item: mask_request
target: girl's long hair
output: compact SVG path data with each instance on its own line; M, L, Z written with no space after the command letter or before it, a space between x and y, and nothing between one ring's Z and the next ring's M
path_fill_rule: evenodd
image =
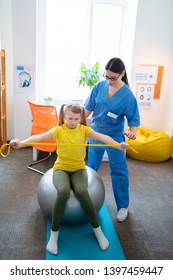
M64 116L68 110L69 111L70 111L76 114L81 114L81 122L80 122L81 124L86 126L87 125L86 123L86 119L84 107L80 106L80 104L76 103L70 103L66 104L63 104L60 109L59 113L58 124L60 127L64 122Z

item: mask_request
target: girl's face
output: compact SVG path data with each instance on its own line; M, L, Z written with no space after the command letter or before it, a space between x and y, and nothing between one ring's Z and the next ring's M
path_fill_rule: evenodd
M64 115L64 121L69 129L74 129L76 128L79 123L80 125L81 119L81 114L79 113L74 113L70 111L67 111Z

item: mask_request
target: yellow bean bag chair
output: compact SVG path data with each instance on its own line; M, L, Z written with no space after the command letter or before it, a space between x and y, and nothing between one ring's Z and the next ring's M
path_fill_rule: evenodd
M137 136L135 140L128 139L127 141L132 149L129 148L127 151L127 156L139 160L151 162L158 162L165 161L170 158L172 149L172 142L170 136L168 136L165 132L161 131L153 131L146 128L140 126L139 128L138 126ZM135 148L136 152L133 150Z

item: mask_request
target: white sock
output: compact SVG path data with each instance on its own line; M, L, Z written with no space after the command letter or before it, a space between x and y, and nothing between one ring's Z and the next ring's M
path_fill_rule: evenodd
M93 228L94 232L95 235L97 239L101 249L104 250L105 250L109 247L109 243L105 236L104 235L100 227L100 226L96 228Z
M52 231L51 229L51 233L49 241L46 247L46 250L50 252L52 254L57 255L58 253L58 246L57 241L58 243L58 237L59 231Z

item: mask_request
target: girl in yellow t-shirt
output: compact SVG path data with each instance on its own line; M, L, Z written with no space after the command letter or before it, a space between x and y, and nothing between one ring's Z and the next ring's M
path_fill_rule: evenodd
M108 249L109 243L101 229L95 208L89 195L87 188L87 173L85 163L86 149L85 145L79 145L86 143L88 137L98 140L106 144L113 145L117 148L123 151L127 150L129 145L125 142L119 143L115 141L109 136L96 132L91 128L86 126L85 109L78 104L71 103L66 105L62 105L59 114L59 124L55 127L47 132L32 136L22 141L23 143L28 142L40 142L54 138L58 141L57 150L57 155L58 155L53 167L53 181L58 193L53 210L52 217L52 223L50 239L46 248L52 254L58 254L58 239L60 223L65 210L66 204L70 194L70 189L72 188L82 207L84 209L93 228L94 233L101 249L104 250ZM20 143L18 139L14 139L9 142L12 147L17 149L23 147L24 144ZM64 146L60 144L69 144Z

